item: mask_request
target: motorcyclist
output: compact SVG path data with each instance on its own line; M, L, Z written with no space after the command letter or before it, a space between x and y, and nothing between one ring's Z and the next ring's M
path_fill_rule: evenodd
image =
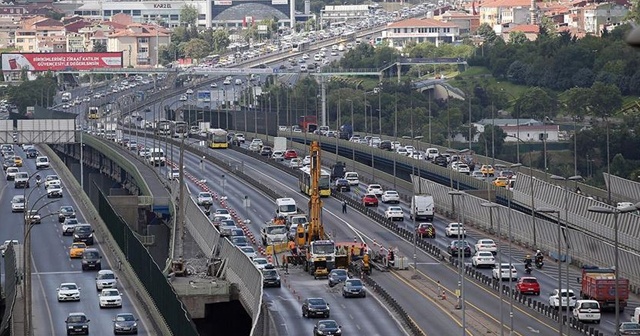
M535 259L536 263L541 263L543 261L544 257L543 253L539 250L536 251Z
M38 187L40 186L41 182L41 178L39 174L37 174L36 177L36 183Z
M532 261L531 255L527 254L524 260L524 263L526 268L531 267Z

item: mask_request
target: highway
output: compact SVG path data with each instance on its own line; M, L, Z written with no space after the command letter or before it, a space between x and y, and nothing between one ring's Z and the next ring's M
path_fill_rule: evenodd
M80 259L69 259L69 247L73 240L71 236L62 236L61 225L58 221L57 213L60 206L67 205L73 206L81 223L88 222L72 196L65 192L63 198L52 200L46 197L44 186L37 188L35 184L35 178L32 177L30 189L15 189L12 181L2 180L1 185L0 201L7 217L4 227L0 232L0 240L18 239L21 244L24 240L23 213L10 213L11 200L14 195L30 194L28 208L39 209L42 217L42 223L33 225L31 231L32 253L32 266L33 334L38 335L62 335L66 333L65 319L70 312L84 312L91 321L89 324L91 335L113 335L113 324L112 320L117 313L130 312L142 319L138 322L139 334L150 335L148 327L149 323L139 312L137 302L125 279L119 278L118 286L123 296L123 308L99 309L98 294L95 285L95 278L97 271L82 271ZM81 289L81 300L77 302L57 302L56 288L63 282L75 282ZM32 174L36 171L34 159L26 159L23 151L16 146L16 154L24 158L24 166L21 170ZM103 253L102 269L113 269L114 260ZM38 173L44 178L48 174L56 174L56 167ZM102 237L97 237L95 247L101 250ZM64 191L66 182L62 181Z
M266 288L264 298L275 318L281 336L288 335L294 336L311 333L316 319L303 318L301 314L301 301L308 297L323 297L331 305L331 317L344 327L342 329L345 334L390 335L400 335L406 333L398 323L388 323L393 318L390 313L375 295L370 295L363 299L345 299L341 297L340 287L329 288L326 280L315 280L299 268L291 267L287 276L282 271L283 284L282 288ZM255 189L251 186L213 165L207 164L204 171L200 170L200 159L185 151L185 165L188 173L192 178L186 180L194 197L199 190L192 180L207 179L209 187L218 186L215 190L219 194L228 196L227 203L251 222L249 227L255 236L259 236L259 230L264 222L272 218L275 206L273 201L264 195L258 194ZM249 195L251 207L246 210L243 206L243 200L245 195ZM173 158L176 162L179 154L178 146L174 146ZM161 176L167 176L167 168L156 168L161 170ZM222 187L223 183L221 177L224 173L228 177L224 179L224 191ZM143 143L146 139L138 137L139 143ZM379 317L372 320L372 316Z

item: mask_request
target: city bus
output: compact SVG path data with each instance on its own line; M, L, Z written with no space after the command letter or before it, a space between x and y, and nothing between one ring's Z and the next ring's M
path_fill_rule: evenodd
M297 52L304 51L309 49L309 42L307 41L298 41L292 43L292 52Z
M88 119L99 119L99 108L97 107L89 107L88 114Z
M176 138L182 138L187 136L188 132L188 126L186 122L184 121L175 121L172 126L173 128L173 137Z
M217 149L221 148L225 149L228 148L228 137L227 139L228 132L223 129L209 129L207 133L207 137L208 145L211 148Z
M306 166L300 169L302 173L300 175L299 180L299 184L300 190L310 196L311 194L311 182L310 167ZM331 192L330 187L330 178L331 174L326 170L322 168L318 188L319 186L319 193L321 197L326 197L330 196Z
M156 135L167 135L165 136L171 135L171 122L167 120L161 120L156 123L156 126L155 131Z

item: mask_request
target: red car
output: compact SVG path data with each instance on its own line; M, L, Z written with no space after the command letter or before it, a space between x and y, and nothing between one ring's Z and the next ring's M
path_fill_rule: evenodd
M363 203L365 207L368 206L372 206L377 207L378 205L378 199L375 194L365 194L363 198Z
M518 281L516 285L516 291L523 294L527 294L540 295L540 285L535 277L521 277Z
M284 157L285 161L287 159L297 158L297 152L295 150L289 149L291 150L286 150L286 152L284 153Z
M432 223L420 223L416 229L416 231L417 235L421 238L427 237L428 238L436 238L436 233L435 228Z

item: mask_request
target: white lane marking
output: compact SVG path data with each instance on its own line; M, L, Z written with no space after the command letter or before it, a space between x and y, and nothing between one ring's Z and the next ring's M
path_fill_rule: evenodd
M37 271L37 269L35 261L32 256L32 266L35 273L33 272L31 273L36 275L38 279L40 289L42 293L42 298L43 298L48 315L49 324L50 330L53 332L50 334L55 334L55 329L53 321L52 313L48 300L46 291L45 291L43 283L41 278L41 274L45 274ZM64 274L68 274L70 272L64 272Z
M32 274L39 275L53 275L72 274L80 274L83 272L79 271L66 271L48 272L37 272L37 269L36 272L32 272Z

